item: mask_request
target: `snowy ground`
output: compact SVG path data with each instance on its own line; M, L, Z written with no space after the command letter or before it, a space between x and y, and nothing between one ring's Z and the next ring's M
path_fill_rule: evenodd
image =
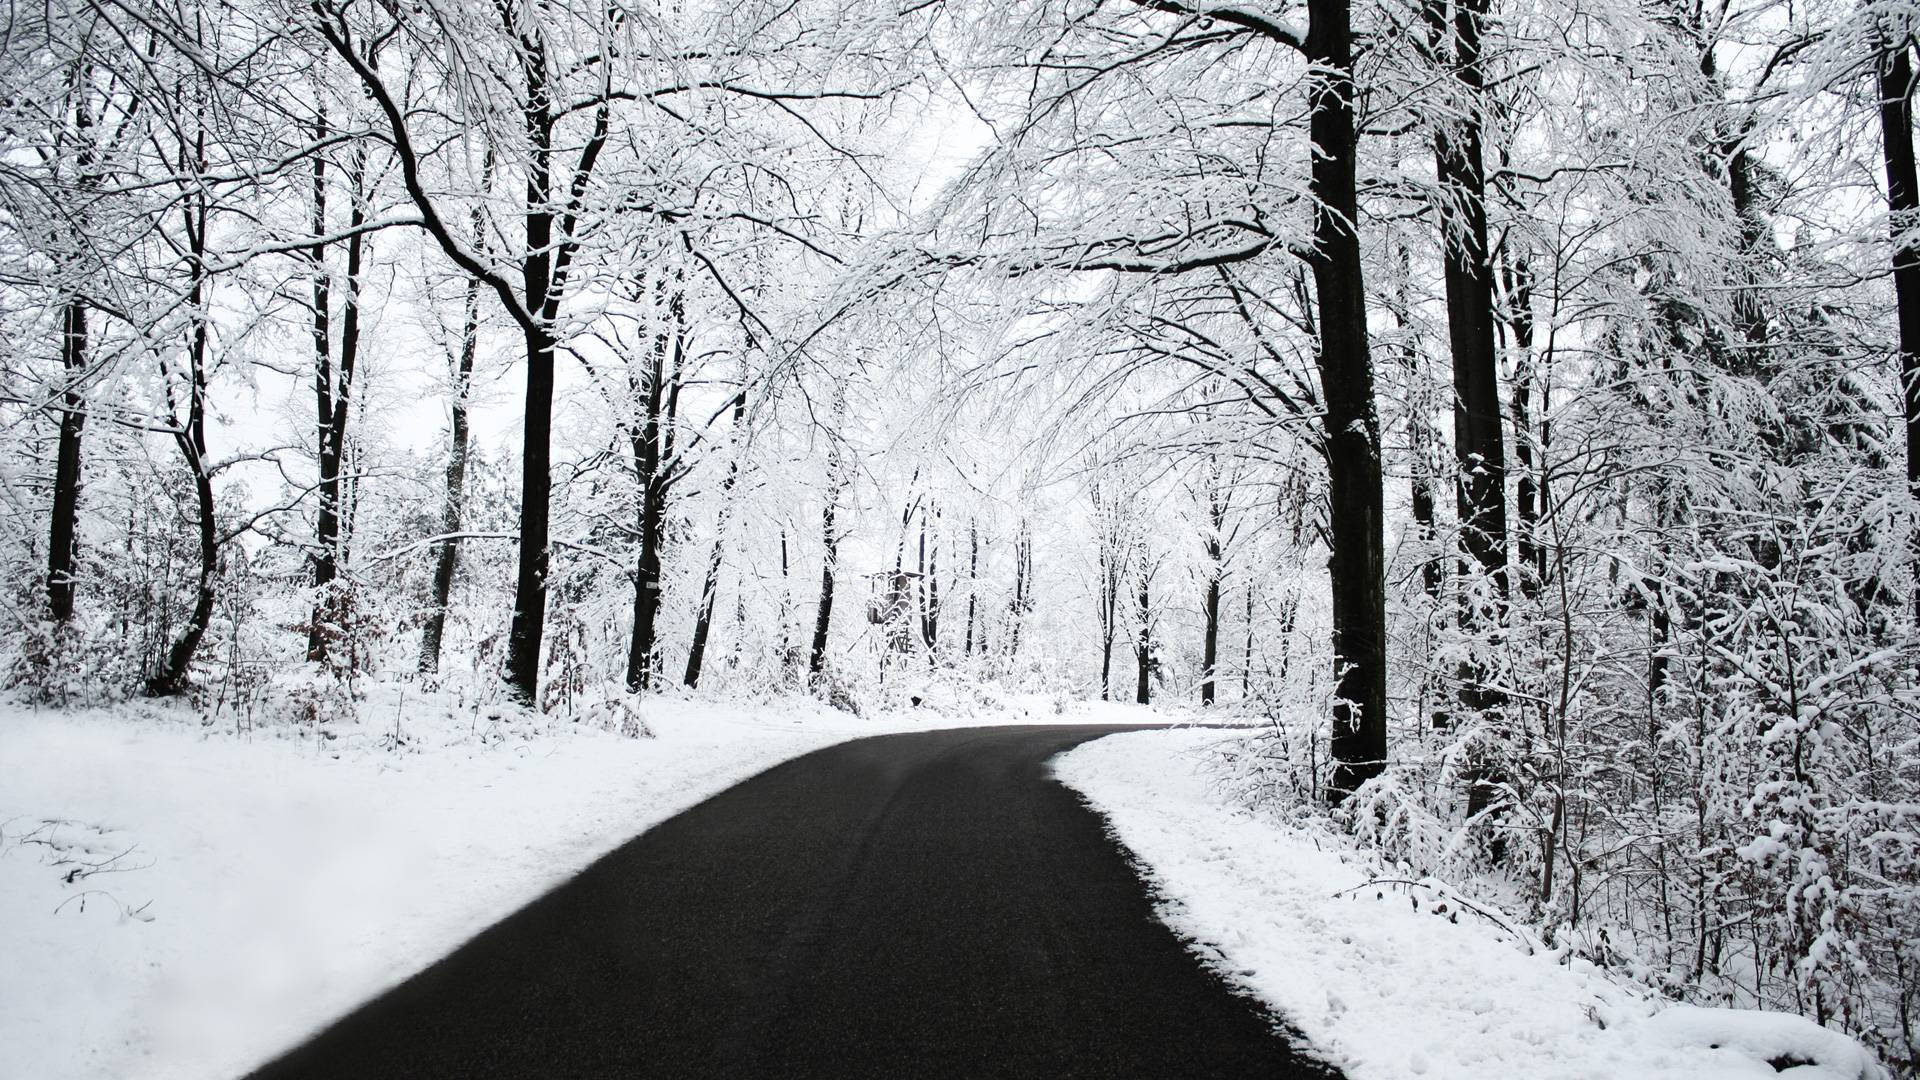
M1159 894L1161 916L1227 977L1282 1014L1352 1080L1527 1078L1531 1080L1640 1078L1875 1080L1881 1069L1853 1041L1796 1016L1678 1007L1665 1009L1649 995L1610 981L1582 960L1565 965L1498 912L1476 913L1441 886L1374 883L1390 876L1333 835L1315 835L1276 819L1232 808L1211 788L1200 763L1207 746L1238 734L1185 729L1117 735L1081 746L1055 760L1056 774L1105 815Z
M585 727L496 720L386 686L332 739L284 726L240 734L183 713L138 706L71 714L0 705L0 1054L2 1075L28 1080L234 1076L423 966L645 828L781 760L842 740L890 731L978 722L1107 722L1152 719L1127 709L1066 707L1041 699L996 700L989 714L963 708L863 719L796 702L726 708L694 701L654 700L643 713L654 738L626 738ZM392 749L396 718L406 748Z

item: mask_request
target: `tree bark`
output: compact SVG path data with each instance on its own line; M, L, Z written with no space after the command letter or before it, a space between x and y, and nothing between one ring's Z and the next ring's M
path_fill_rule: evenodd
M970 658L974 654L979 553L979 540L976 521L969 519L969 555L965 655Z
M700 678L715 607L718 585L723 562L724 538L731 508L731 498L739 473L740 440L746 412L747 392L744 386L734 398L732 416L732 432L734 451L719 490L721 503L716 522L716 533L710 552L703 583L702 596L683 680L687 687L697 687Z
M940 511L937 504L933 507L934 527L932 548L928 547L928 534L926 514L922 512L919 543L920 552L919 567L921 574L922 639L931 661L938 645L940 608L940 595L938 581L938 563Z
M1115 556L1103 546L1099 554L1101 580L1100 619L1102 646L1101 681L1101 697L1102 701L1111 699L1111 676L1113 647L1116 636L1119 582Z
M1421 548L1421 581L1430 605L1438 600L1444 583L1444 563L1434 548L1436 529L1436 505L1433 489L1435 431L1432 425L1430 392L1426 368L1411 322L1409 289L1412 257L1404 244L1397 244L1395 253L1392 312L1403 340L1399 355L1408 383L1409 488L1411 511Z
M350 413L351 386L357 359L360 333L359 287L366 237L356 231L347 241L347 261L338 364L332 363L330 273L326 263L326 243L318 242L309 250L312 267L314 370L318 478L314 552L310 561L317 602L309 625L308 660L318 662L327 660L331 636L338 632L339 602L330 593L338 577L342 530L342 471ZM357 147L349 185L349 228L357 230L365 222L364 179L365 147ZM313 160L314 235L325 236L327 229L324 155L316 154ZM327 137L324 117L316 128L316 140Z
M675 431L674 426L685 346L684 313L681 296L676 292L664 307L668 322L655 337L652 365L644 389L635 380L628 388L646 409L642 423L630 436L640 502L637 523L641 544L636 569L633 620L626 675L627 690L637 692L652 687L657 618L663 582L662 554L668 492L672 482Z
M550 493L550 446L555 340L543 325L523 329L527 363L523 445L521 521L513 613L510 626L506 670L510 693L523 704L532 705L537 701L549 565ZM529 243L532 247L534 230L529 228Z
M1320 372L1325 401L1323 450L1329 467L1329 525L1335 693L1331 750L1335 763L1326 796L1336 804L1383 770L1386 756L1386 656L1382 468L1365 310L1366 297L1357 232L1356 147L1350 0L1309 0L1310 27L1303 48L1310 67L1309 130L1314 149L1309 190L1316 204L1311 265L1317 294Z
M1517 528L1516 545L1519 567L1517 582L1524 597L1537 600L1547 578L1546 548L1540 537L1540 524L1544 509L1538 478L1533 421L1533 389L1537 378L1534 363L1534 320L1532 310L1532 271L1524 254L1511 254L1505 271L1509 329L1515 357L1512 392L1512 423L1514 434Z
M827 485L822 514L823 558L821 584L815 625L809 657L809 675L817 683L824 674L830 624L834 598L834 582L837 565L839 538L836 520L836 511L845 481L842 451L839 441L845 410L844 392L835 394L834 429L830 436L827 459Z
M480 282L470 275L466 281L459 351L453 366L449 455L445 473L445 499L442 518L442 533L450 537L439 545L436 555L430 612L424 626L418 669L423 674L438 673L452 586L459 560L460 542L451 537L463 528L465 501L465 483L470 441L468 402L477 348ZM483 211L475 207L470 222L476 249L481 249L485 238ZM490 186L493 168L493 153L489 146L483 167L483 186Z
M71 296L63 307L61 349L64 379L50 528L47 589L50 615L56 623L67 623L73 615L75 599L74 575L77 553L77 516L81 483L81 444L86 415L84 399L78 388L85 371L87 346L87 309L84 300Z
M1877 64L1880 121L1888 195L1900 357L1899 374L1902 383L1910 507L1920 506L1920 245L1914 238L1920 234L1920 181L1916 177L1912 107L1913 71L1908 40L1884 43ZM1920 619L1920 523L1909 529L1909 561L1914 568L1915 590L1913 599L1916 617Z
M1015 587L1010 605L1008 657L1010 661L1017 657L1020 647L1024 618L1032 607L1031 595L1032 581L1031 534L1029 525L1023 519L1016 538L1015 553Z
M1435 129L1436 170L1442 195L1441 230L1455 399L1455 447L1459 476L1457 492L1461 547L1494 588L1496 606L1507 597L1508 539L1505 504L1505 459L1495 338L1493 278L1487 234L1482 134L1477 112L1484 90L1480 59L1480 24L1486 13L1486 0L1454 0L1450 29L1443 0L1428 0L1424 9L1437 60L1449 66L1458 85L1459 117ZM1476 681L1471 693L1496 708L1498 693ZM1478 623L1481 612L1466 610L1462 616Z
M1201 687L1201 701L1204 707L1214 705L1216 690L1215 686L1221 611L1221 579L1216 569L1208 578L1204 600L1203 680ZM1219 554L1216 549L1211 554L1217 559ZM1217 549L1218 544L1209 545Z
M1151 649L1151 613L1150 576L1143 570L1139 583L1137 602L1139 626L1136 648L1136 663L1137 671L1135 700L1137 704L1145 705L1150 703Z
M194 484L199 560L194 606L186 626L171 646L159 670L148 681L148 693L157 696L175 694L186 688L192 661L210 624L215 601L219 551L216 527L216 509L207 452L205 418L209 338L206 308L205 254L207 250L208 206L204 195L195 197L185 213L187 242L192 278L188 301L194 320L187 355L187 418L173 434Z
M1245 637L1241 685L1241 696L1243 701L1251 697L1251 679L1254 661L1255 629L1255 595L1254 586L1250 580L1245 590Z
M1436 126L1434 134L1450 349L1453 363L1457 512L1461 547L1493 594L1482 602L1469 582L1462 582L1460 616L1463 631L1497 630L1503 624L1509 592L1504 437L1495 342L1493 276L1487 234L1482 131L1478 112L1484 92L1479 35L1488 0L1454 0L1450 22L1444 0L1428 0L1423 8L1435 61L1450 71L1457 86L1456 116ZM1476 647L1460 665L1460 703L1467 712L1483 717L1497 732L1506 701ZM1469 817L1491 809L1501 783L1500 768L1489 753L1475 752L1467 768Z

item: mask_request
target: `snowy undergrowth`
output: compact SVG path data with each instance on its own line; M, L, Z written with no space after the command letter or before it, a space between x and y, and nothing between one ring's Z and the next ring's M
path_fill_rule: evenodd
M651 699L640 711L650 737L635 738L386 684L361 691L358 722L235 728L232 712L206 723L199 713L140 704L71 713L0 704L0 1041L1 1075L28 1080L235 1075L433 960L643 829L780 760L851 737L958 723L1129 719L1040 700L1007 700L991 718L969 709L916 709L861 719L801 699L729 707L697 700Z
M1161 917L1225 977L1267 1003L1353 1079L1526 1077L1530 1080L1681 1077L1727 1080L1788 1076L1798 1080L1878 1080L1883 1070L1853 1041L1794 1015L1671 1007L1644 989L1615 982L1582 959L1563 963L1510 917L1454 894L1438 881L1414 882L1373 862L1343 837L1230 805L1203 774L1202 758L1219 740L1245 737L1212 730L1184 729L1117 735L1089 743L1055 759L1056 775L1102 812L1157 891Z

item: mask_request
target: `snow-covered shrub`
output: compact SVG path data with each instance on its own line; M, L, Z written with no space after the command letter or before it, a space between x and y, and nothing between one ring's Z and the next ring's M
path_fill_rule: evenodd
M609 732L632 738L651 737L653 733L647 724L641 696L627 692L616 684L602 683L586 692L578 702L575 715L579 721Z
M359 716L358 699L354 683L328 664L297 663L287 665L274 672L268 679L264 701L269 703L266 719L308 728L325 729L357 722Z

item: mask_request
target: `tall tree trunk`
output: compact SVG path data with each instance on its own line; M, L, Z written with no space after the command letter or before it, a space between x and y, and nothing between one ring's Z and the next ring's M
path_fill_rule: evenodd
M1303 50L1311 68L1309 133L1314 148L1309 189L1315 203L1312 269L1317 293L1320 373L1325 398L1323 451L1329 467L1329 525L1335 695L1331 751L1335 762L1326 797L1336 804L1383 770L1386 756L1386 657L1382 467L1365 310L1366 297L1358 239L1352 41L1349 0L1308 0L1310 27Z
M1217 571L1210 574L1207 582L1204 603L1203 680L1201 687L1201 701L1204 707L1215 703L1215 685L1217 673L1218 642L1221 618L1221 579Z
M321 238L327 234L327 209L326 154L317 152L311 158L311 230L317 241L308 249L311 296L311 335L313 351L313 383L316 401L314 433L319 482L315 532L315 548L309 557L311 576L316 595L315 605L310 614L307 653L309 661L320 661L326 658L326 589L335 575L331 537L337 527L338 488L336 463L330 469L327 455L333 392L330 271L326 264L327 245ZM318 145L330 137L330 125L323 107L314 125L313 136Z
M1251 679L1254 663L1255 625L1255 591L1253 583L1249 581L1245 593L1245 637L1241 684L1241 696L1243 701L1251 697Z
M923 509L920 517L916 550L916 577L913 583L913 618L917 625L915 633L924 648L931 652L931 642L928 635L929 595L927 585L928 560L926 514Z
M430 609L423 630L418 669L423 674L438 673L452 586L459 560L460 542L455 536L464 527L465 483L470 441L468 403L477 348L480 287L479 279L470 275L466 280L459 350L452 369L450 440L449 455L445 473L445 493L441 529L448 538L437 547ZM485 228L483 212L477 206L469 218L475 250L484 250ZM487 147L483 165L483 187L490 187L494 164L492 146Z
M187 356L187 417L173 435L194 483L199 556L199 564L194 606L186 626L171 646L159 670L148 680L148 693L158 696L177 693L185 689L194 656L211 622L216 593L219 555L214 498L205 429L209 338L204 267L207 244L208 207L204 194L195 198L186 211L186 234L192 278L188 301L194 319ZM204 168L204 147L198 159Z
M844 391L837 391L834 400L834 428L830 435L827 459L827 483L822 514L823 558L821 583L814 631L809 657L809 676L817 683L824 673L834 593L834 585L840 538L836 521L837 506L846 480L842 449L839 442L846 406Z
M441 529L447 537L437 548L433 578L431 607L423 631L418 670L425 675L438 672L452 585L458 565L460 542L455 535L464 527L465 483L470 437L467 400L476 348L477 328L477 284L468 284L466 314L452 397L449 456L445 471L445 491Z
M1103 545L1099 553L1101 581L1100 608L1100 623L1102 644L1101 697L1102 701L1111 699L1111 676L1113 648L1116 636L1118 608L1118 572L1115 555Z
M702 591L702 596L683 680L687 687L697 687L700 678L715 607L718 585L723 562L724 539L731 509L731 497L739 475L740 442L746 413L747 391L744 386L734 398L732 414L732 430L733 452L719 491L721 503L716 522L716 534L710 550Z
M308 660L326 661L329 641L341 614L337 597L331 595L338 574L342 542L343 494L342 473L350 415L351 387L358 354L360 331L359 288L366 237L356 232L347 241L347 259L338 362L333 364L330 319L330 271L326 264L326 243L317 241L310 251L313 277L313 335L315 355L316 443L318 474L315 546L311 561L316 604L309 626ZM349 227L356 230L365 223L364 174L366 149L356 146L349 182ZM314 235L323 237L327 232L324 156L316 153L313 165ZM316 125L316 138L326 138L325 117Z
M86 371L88 342L87 303L77 292L69 294L62 308L60 348L63 378L54 485L49 525L47 594L49 615L59 625L70 621L74 612L77 553L77 522L82 473L81 452L86 413L80 385ZM104 174L93 141L96 126L85 85L85 62L75 67L71 86L75 94L73 118L77 188L89 194L97 190Z
M922 640L931 660L938 644L939 631L940 597L938 582L938 556L940 512L937 503L933 508L934 525L933 546L929 549L926 514L922 513L920 537L920 557L922 612Z
M1532 311L1532 272L1525 254L1511 253L1505 271L1509 329L1515 356L1512 392L1512 424L1514 431L1517 527L1516 548L1520 565L1517 580L1522 595L1537 600L1546 578L1546 548L1540 537L1540 524L1544 508L1539 487L1533 424L1533 389L1537 379L1534 361L1534 319Z
M636 692L652 686L657 621L663 581L662 553L667 497L673 465L674 421L684 349L684 313L681 296L676 292L664 306L667 323L655 336L651 368L644 389L632 380L630 390L643 404L645 415L641 424L630 436L640 500L638 523L640 546L636 571L633 619L626 675L627 690Z
M979 540L976 521L970 518L969 523L969 557L965 655L970 658L974 654L979 553Z
M1008 656L1010 661L1018 656L1024 619L1032 606L1030 594L1032 586L1031 533L1029 524L1023 519L1016 538L1015 555L1015 587L1010 607Z
M1150 576L1143 570L1139 582L1137 609L1139 628L1136 647L1136 659L1137 673L1135 699L1137 704L1145 705L1150 703L1150 682L1152 657Z
M1218 455L1209 458L1208 474L1208 529L1203 544L1206 557L1206 586L1203 598L1203 665L1201 701L1204 707L1215 703L1219 636L1221 624L1221 593L1225 570L1226 529L1230 498Z
M523 327L526 367L524 401L521 516L514 605L508 639L507 678L512 695L525 705L537 705L550 559L550 444L556 344L550 322L536 317ZM553 214L543 208L551 205L551 120L545 115L544 68L535 76L535 65L527 63L530 92L537 85L539 106L528 110L528 127L533 149L526 183L524 235L527 254L522 269L522 289L528 309L540 313L546 308L551 281Z
M1410 316L1411 255L1405 243L1395 243L1390 309L1402 342L1397 351L1408 384L1407 425L1409 448L1409 490L1411 509L1421 553L1421 580L1430 605L1438 600L1443 583L1443 563L1434 549L1436 504L1433 489L1433 448L1437 440L1431 420L1432 404L1426 369Z
M1908 40L1884 42L1877 64L1880 124L1882 134L1893 250L1892 261L1899 333L1900 377L1902 382L1910 507L1920 506L1920 241L1920 179L1916 178L1912 109L1913 69ZM1914 569L1916 618L1920 618L1920 512L1913 512L1916 521L1909 530L1910 562Z
M71 296L63 307L61 347L64 381L50 526L47 585L50 616L56 623L66 623L73 616L75 596L74 575L77 551L77 519L81 480L81 443L86 416L84 399L78 386L85 373L87 344L87 309L84 300Z
M550 446L555 344L552 334L542 325L523 328L527 366L523 446L521 523L515 585L514 609L510 626L506 668L510 693L524 705L533 705L537 702L549 566L550 490Z
M1484 93L1480 48L1481 22L1486 14L1486 0L1458 0L1452 5L1451 34L1443 0L1428 0L1424 10L1437 59L1450 68L1458 85L1458 116L1435 129L1436 167L1444 210L1440 213L1449 334L1455 393L1455 448L1459 475L1457 498L1462 548L1494 588L1496 605L1507 596L1507 527L1505 505L1505 459L1495 338L1493 276L1487 234L1482 135L1477 111ZM1498 692L1478 684L1472 690L1481 697ZM1479 613L1469 611L1462 614L1477 620Z
M1495 340L1493 278L1487 233L1482 132L1478 111L1484 94L1480 34L1488 0L1454 0L1450 22L1444 0L1428 0L1423 9L1436 61L1450 70L1457 85L1456 115L1436 127L1434 135L1450 345L1453 363L1457 509L1462 553L1470 559L1493 594L1484 605L1463 581L1460 617L1464 631L1495 630L1503 623L1509 593L1504 440ZM1506 695L1494 684L1485 659L1470 654L1460 667L1460 704L1498 729ZM1491 809L1502 779L1491 754L1476 751L1467 768L1469 816Z

